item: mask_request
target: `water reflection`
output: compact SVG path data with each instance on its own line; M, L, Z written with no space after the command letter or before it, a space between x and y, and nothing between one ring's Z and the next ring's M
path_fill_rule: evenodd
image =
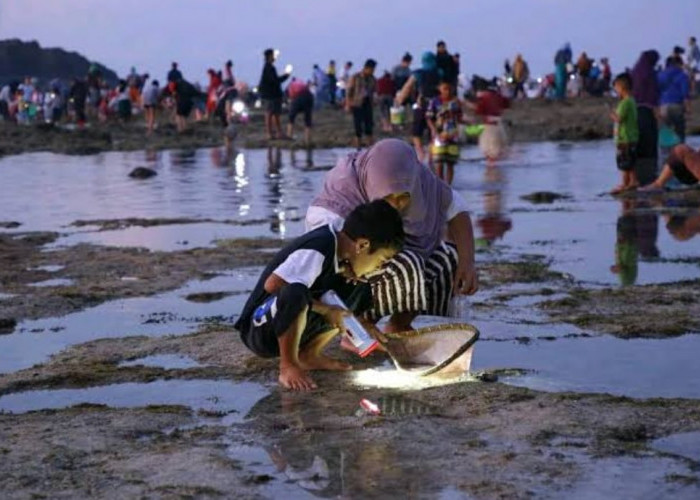
M272 210L273 216L270 223L270 232L283 235L286 233L286 227L284 223L285 217L285 212L283 206L284 199L281 186L282 180L281 170L282 166L281 149L278 147L269 147L267 151L267 184L269 192L267 196L269 206Z
M181 150L175 150L171 151L170 156L170 161L172 165L177 166L185 166L194 165L196 162L196 156L197 150L193 149L183 149Z
M484 212L477 220L477 224L480 228L483 239L487 245L491 245L498 239L503 238L504 234L512 228L512 221L505 214L505 205L502 191L505 182L503 169L495 164L485 169L484 176L484 183L485 191L483 195L483 208Z
M700 232L700 214L671 215L667 214L663 216L666 223L666 227L670 235L677 241L687 241L696 237Z
M323 423L325 418L346 414L351 417L357 408L352 404L341 404L332 397L320 394L300 395L280 391L263 398L250 411L246 418L265 417L269 415L283 415L287 426L296 429L330 429L323 432L296 432L280 434L273 444L264 448L268 460L267 469L286 483L291 483L317 497L365 498L387 495L398 487L415 492L425 493L432 489L439 490L439 481L431 481L432 470L424 468L419 475L412 474L408 464L416 457L401 457L397 448L389 445L386 441L376 441L364 436L351 426L335 430ZM292 494L288 489L276 493ZM243 459L247 457L240 456L233 458Z
M658 228L658 215L652 212L644 211L640 213L636 210L649 208L648 203L635 199L626 199L621 201L621 213L617 220L616 229L615 256L615 262L610 269L612 273L617 274L621 285L626 286L635 284L638 276L638 265L639 259L651 260L659 257L660 253L657 246Z

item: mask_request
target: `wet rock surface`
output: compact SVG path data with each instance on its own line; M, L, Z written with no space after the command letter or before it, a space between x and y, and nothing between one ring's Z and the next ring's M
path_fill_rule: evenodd
M156 176L157 172L155 170L145 167L136 167L128 174L130 178L139 179L147 179Z

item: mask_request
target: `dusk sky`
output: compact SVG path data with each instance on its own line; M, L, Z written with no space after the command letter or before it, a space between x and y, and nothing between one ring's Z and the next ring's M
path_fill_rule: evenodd
M406 49L418 60L422 51L434 48L437 39L445 39L451 52L461 52L463 72L489 75L500 73L504 59L522 51L534 75L552 71L553 52L567 41L571 42L576 58L583 49L592 57L609 56L615 72L632 65L642 49L655 48L666 56L676 44L686 46L689 35L700 35L700 0L444 0L440 3L423 0L351 0L49 0L0 0L0 38L36 40L43 46L74 50L125 75L132 66L163 79L171 61L178 61L187 80L205 82L206 67L221 68L226 59L233 59L236 76L256 84L259 77L263 49L270 46L282 50L278 68L292 62L297 76L308 78L314 62L326 67L328 60L363 62L368 56L379 60L379 70L392 68Z

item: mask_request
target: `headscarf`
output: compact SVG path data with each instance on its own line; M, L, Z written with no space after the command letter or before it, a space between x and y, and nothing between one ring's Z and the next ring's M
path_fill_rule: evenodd
M637 105L641 105L651 107L656 107L659 102L659 94L655 66L659 59L659 53L655 50L647 50L641 54L631 73L632 83L632 92Z
M421 61L421 66L424 71L434 71L437 67L437 60L436 56L433 52L427 51L422 54Z
M409 192L411 199L409 207L403 217L404 229L407 235L406 247L426 258L430 256L441 242L447 221L447 211L452 201L452 191L450 187L435 176L427 167L420 163L413 148L405 142L397 139L384 139L365 150L351 154L339 160L335 167L327 173L322 191L310 205L325 208L345 218L359 205L394 194Z

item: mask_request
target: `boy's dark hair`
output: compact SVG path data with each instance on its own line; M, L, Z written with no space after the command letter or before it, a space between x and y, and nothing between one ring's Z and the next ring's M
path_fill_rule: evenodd
M274 54L274 50L271 48L269 48L264 51L264 57L267 59L273 56Z
M436 45L438 48L442 47L446 47L446 45L445 41L441 40L439 40Z
M159 86L159 81L157 80L153 80L152 83L153 86Z
M365 238L370 241L370 254L384 247L398 251L402 249L405 239L402 218L398 211L386 201L380 199L356 207L346 218L343 228L343 232L352 239Z
M402 61L407 62L412 62L412 55L408 52L407 52L403 55L402 60Z
M620 74L616 76L613 82L613 85L619 83L624 86L627 90L632 90L633 84L631 76L627 73L625 72Z
M377 64L377 62L373 59L370 58L365 61L364 66L366 68L375 68Z

